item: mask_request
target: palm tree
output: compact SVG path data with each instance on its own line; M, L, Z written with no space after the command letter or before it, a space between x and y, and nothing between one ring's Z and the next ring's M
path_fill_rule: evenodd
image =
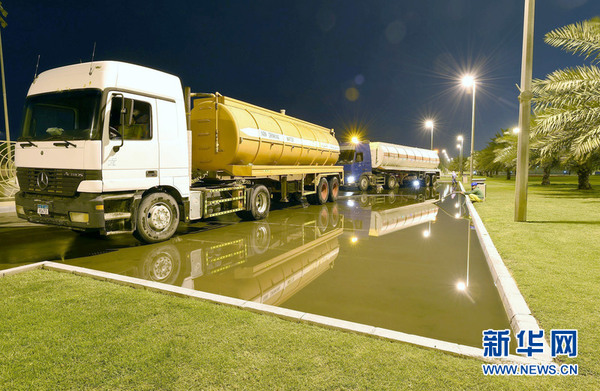
M600 161L599 149L600 145L600 69L597 65L600 61L600 18L595 18L590 20L568 25L550 32L545 37L545 42L553 46L574 54L583 55L591 64L555 71L542 80L534 80L532 87L535 118L531 133L538 139L539 151L542 157L555 156L562 151L566 152L569 162L579 174L579 189L591 189L589 177Z
M511 170L516 169L517 149L517 135L507 129L502 129L500 134L497 133L494 140L496 145L494 162L501 164L506 170L506 178L507 180L511 179Z

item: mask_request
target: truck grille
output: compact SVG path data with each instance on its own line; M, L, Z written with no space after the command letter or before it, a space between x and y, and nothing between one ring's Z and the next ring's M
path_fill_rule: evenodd
M23 168L17 168L17 177L19 182L20 190L24 192L39 194L67 196L74 196L81 181L95 179L101 179L101 171L97 170L81 170L59 169Z

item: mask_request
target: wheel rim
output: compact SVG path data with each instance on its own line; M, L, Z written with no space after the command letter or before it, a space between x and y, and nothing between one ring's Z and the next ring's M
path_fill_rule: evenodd
M160 202L152 205L148 212L148 224L152 229L157 231L161 231L167 228L171 223L172 218L172 214L170 208L164 203Z
M257 211L261 214L263 214L267 209L267 199L265 194L261 192L259 193L258 193L255 199L255 206Z
M367 180L366 178L362 178L360 184L361 188L366 189L367 185Z

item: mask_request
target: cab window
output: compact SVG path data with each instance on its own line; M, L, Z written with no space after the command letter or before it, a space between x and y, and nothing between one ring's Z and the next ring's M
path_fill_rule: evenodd
M126 98L124 106L125 112L125 124L121 123L122 115L121 117L122 97L114 97L112 101L110 116L109 127L117 130L122 133L125 140L149 140L152 138L151 125L151 105L147 102ZM110 133L113 139L114 133Z

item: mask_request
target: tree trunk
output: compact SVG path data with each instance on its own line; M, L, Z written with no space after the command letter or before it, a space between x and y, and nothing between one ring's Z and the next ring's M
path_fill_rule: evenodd
M549 165L543 167L543 175L541 185L544 186L548 186L552 183L550 183L550 179L551 165Z
M506 179L509 180L511 179L511 170L507 170L506 173Z
M589 181L589 177L592 171L591 169L587 168L580 167L577 171L578 177L578 189L581 190L590 190L592 189L591 185Z

